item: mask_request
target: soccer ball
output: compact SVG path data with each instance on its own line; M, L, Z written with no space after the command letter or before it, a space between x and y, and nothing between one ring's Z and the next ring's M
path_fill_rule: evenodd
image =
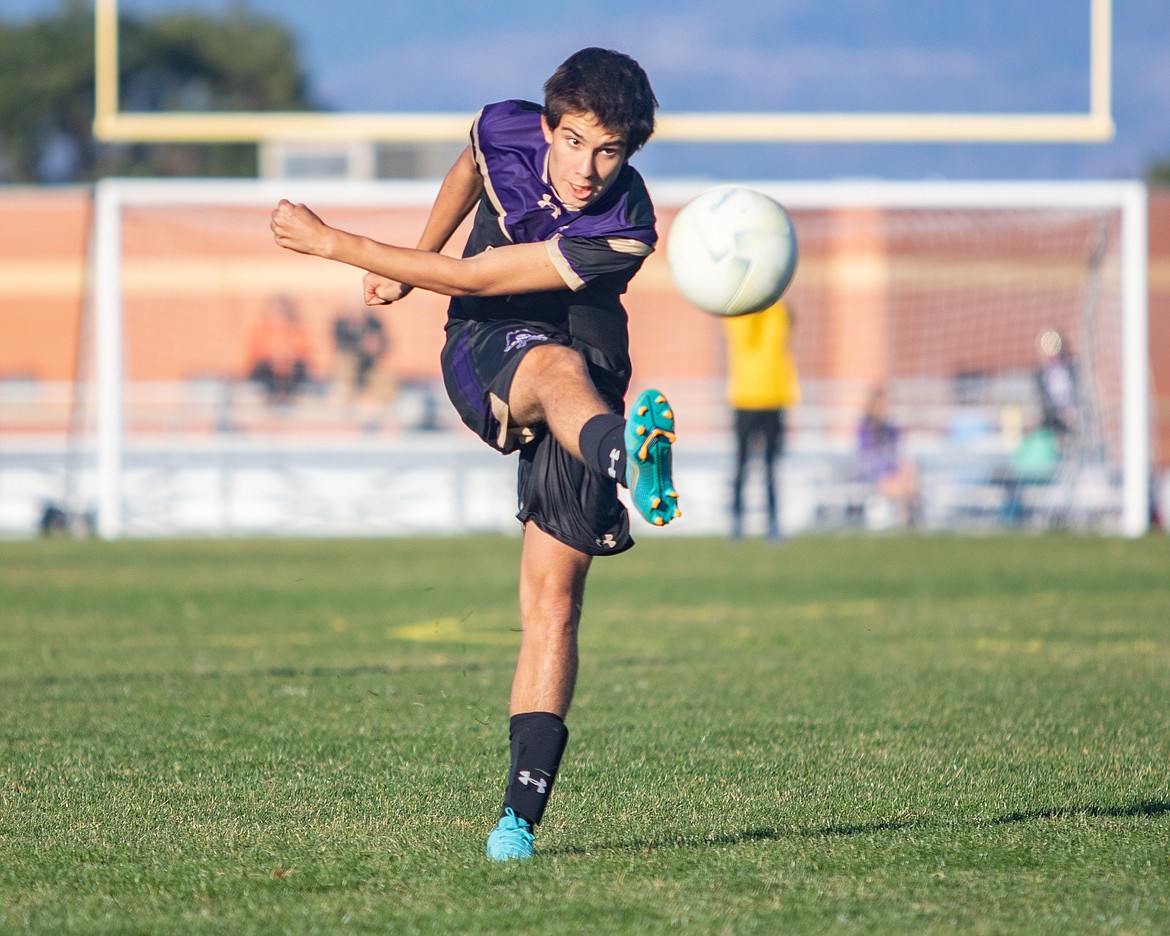
M667 239L667 262L676 287L688 301L711 314L734 317L759 311L778 301L794 276L798 253L796 235L790 218L782 206L761 192L741 186L730 185L712 188L687 203L674 218Z

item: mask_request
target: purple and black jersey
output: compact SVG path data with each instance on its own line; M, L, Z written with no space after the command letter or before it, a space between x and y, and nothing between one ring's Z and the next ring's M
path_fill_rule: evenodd
M547 176L548 147L541 128L541 107L530 102L507 101L483 107L470 132L474 158L485 185L463 256L473 256L491 248L516 243L544 243L566 286L561 290L493 297L455 297L449 305L450 321L521 321L565 338L585 356L604 396L623 395L630 376L627 317L620 297L656 243L654 208L639 173L627 164L601 198L583 209L570 209L561 202Z

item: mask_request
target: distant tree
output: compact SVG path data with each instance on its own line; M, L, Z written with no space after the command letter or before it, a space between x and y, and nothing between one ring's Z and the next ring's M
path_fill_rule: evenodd
M94 28L92 11L86 0L64 0L56 13L21 24L0 23L0 181L20 182L89 180L101 175L254 175L258 167L254 144L99 144L91 137L94 108ZM120 107L127 111L313 110L292 37L281 24L236 5L221 17L187 12L146 18L122 14L120 25Z
M23 182L32 181L64 171L67 163L83 164L91 145L88 140L93 111L93 19L79 0L73 0L54 16L17 26L0 24L0 178Z
M1152 187L1170 187L1170 158L1154 160L1146 170L1146 183Z

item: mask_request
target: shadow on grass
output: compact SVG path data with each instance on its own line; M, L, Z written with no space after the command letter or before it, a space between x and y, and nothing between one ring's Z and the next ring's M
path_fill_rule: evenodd
M505 665L451 660L447 661L415 661L394 665L369 664L365 665L298 667L276 666L263 668L233 669L229 668L90 673L76 674L47 674L19 680L22 684L47 686L62 685L125 683L150 683L196 681L307 678L352 678L364 676L395 676L413 672L463 671L468 672L497 669ZM0 686L14 684L18 680L0 680Z
M678 850L679 849L708 848L713 846L736 845L756 841L777 840L783 838L784 834L773 828L756 828L737 833L727 833L715 836L682 836L658 839L637 839L626 842L585 846L568 845L554 848L539 848L540 854L566 856L605 852Z
M831 837L836 836L845 837L869 834L886 831L898 831L910 828L923 826L928 824L927 820L921 819L909 820L890 820L867 823L840 825L831 825L803 831L799 833L805 837Z
M900 829L925 823L919 821L881 822L851 826L829 826L815 829L782 831L772 827L761 827L709 836L679 836L656 839L637 839L627 842L586 847L576 846L566 846L541 850L543 854L556 855L576 855L602 851L650 851L699 848L708 848L714 846L732 846L754 842L777 840L796 837L810 838L839 835L859 835L875 832Z
M755 842L792 838L850 837L928 827L936 823L927 818L921 817L916 819L878 821L867 823L829 825L806 829L795 829L785 832L772 827L760 827L712 836L681 836L656 839L641 839L615 844L587 846L567 846L540 850L547 855L581 855L596 852L633 851L650 851L731 846ZM1103 807L1097 806L1056 808L1029 812L1020 811L988 820L973 820L974 825L1006 825L1015 823L1061 819L1077 816L1112 818L1154 817L1170 812L1170 802L1150 800L1126 806Z
M1019 811L990 820L990 825L1003 825L1026 822L1068 818L1074 816L1117 818L1129 818L1145 816L1154 816L1170 812L1170 802L1145 801L1128 806L1102 807L1098 806L1084 807L1061 807L1030 812Z

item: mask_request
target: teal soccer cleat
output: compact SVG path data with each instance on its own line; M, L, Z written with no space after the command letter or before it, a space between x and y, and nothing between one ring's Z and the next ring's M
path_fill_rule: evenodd
M627 451L627 482L633 504L639 513L651 524L661 526L680 516L677 493L674 489L671 477L671 447L676 440L673 410L662 393L653 389L643 391L638 397L627 420L624 439Z
M507 808L488 838L486 852L489 858L498 861L522 860L534 857L534 837L531 824L526 820L516 815L511 808Z

